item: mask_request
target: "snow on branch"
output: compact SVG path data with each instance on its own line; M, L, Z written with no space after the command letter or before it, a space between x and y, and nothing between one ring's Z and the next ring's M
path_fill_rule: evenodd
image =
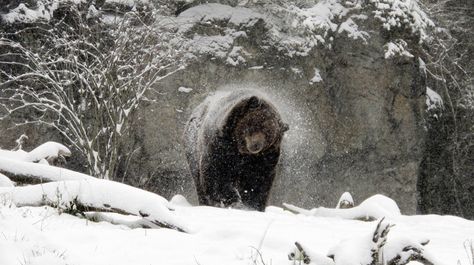
M383 248L387 241L387 236L390 231L391 227L395 226L391 224L386 222L383 222L385 218L382 218L378 223L374 232L372 236L372 241L371 256L372 260L371 265L376 265L382 263L383 259L382 251L381 249Z
M334 260L334 264L338 265L347 264L378 265L403 265L407 264L411 261L416 261L422 264L429 265L437 264L431 253L425 250L424 246L428 244L430 240L422 239L414 239L407 235L395 237L389 236L391 229L394 225L387 222L383 218L378 221L374 231L371 233L356 237L351 237L342 241L328 251L328 256Z
M385 217L400 216L400 210L395 201L383 195L378 194L370 197L364 201L359 205L352 208L326 208L324 207L314 208L310 210L303 209L293 205L285 203L283 204L285 208L293 212L310 216L331 217L337 217L345 219L353 219L369 221Z
M168 201L159 195L124 184L112 181L91 178L86 180L72 180L42 184L9 188L0 188L0 196L5 196L5 200L13 202L16 206L41 206L45 205L56 207L61 210L74 213L81 213L89 211L108 212L112 212L138 216L143 218L150 227L162 227L174 229L181 232L188 232L189 228L185 222L174 215L167 207Z

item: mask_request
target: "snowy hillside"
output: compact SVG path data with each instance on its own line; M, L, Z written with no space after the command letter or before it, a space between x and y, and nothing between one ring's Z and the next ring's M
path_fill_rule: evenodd
M132 229L123 225L114 225L107 222L94 223L68 214L58 214L58 210L47 207L27 207L19 208L2 205L0 209L0 265L55 265L72 264L76 265L95 264L99 265L110 264L118 265L139 264L200 264L204 265L223 264L300 264L299 261L290 261L288 256L295 248L294 241L299 242L312 259L311 264L315 264L319 253L323 257L332 249L347 258L336 264L360 264L364 255L358 252L364 249L364 239L371 236L378 223L343 219L296 215L276 207L269 207L265 213L258 212L206 207L196 207L176 206L175 213L192 224L192 232L188 234L168 229ZM388 244L397 237L408 238L413 241L431 240L425 247L424 254L439 264L457 264L459 259L462 265L470 264L463 245L469 239L474 239L474 222L455 217L431 215L427 216L402 216L390 218L386 221L395 225L390 231L386 248L393 249ZM341 243L345 238L351 240Z
M308 210L283 202L283 208L268 205L264 212L203 206L192 206L182 195L176 195L169 201L159 195L118 182L94 177L48 164L51 159L70 155L70 149L58 143L48 142L28 152L21 149L14 151L0 150L0 172L7 175L0 174L0 265L30 265L179 264L241 264L266 265L270 264L367 265L401 265L418 262L429 265L455 264L464 265L473 265L474 244L474 222L454 216L404 216L395 201L381 194L374 195L359 203L355 202L350 193L344 192L334 208L319 207ZM239 209L246 206L235 204Z
M272 206L266 208L265 212L197 206L192 206L182 195L176 195L169 201L159 195L118 182L97 178L70 170L49 165L50 159L70 154L69 149L55 142L48 142L28 152L22 150L12 151L0 150L0 171L8 176L0 175L0 265L26 265L183 264L241 264L266 265L270 264L369 265L405 265L415 260L425 264L450 264L473 265L474 222L451 216L403 216L395 200L380 194L373 195L358 204L348 192L342 194L335 208L318 207L309 210L287 203L282 204L284 208Z

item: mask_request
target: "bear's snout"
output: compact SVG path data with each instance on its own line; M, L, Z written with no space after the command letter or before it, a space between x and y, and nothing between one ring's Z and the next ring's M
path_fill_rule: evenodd
M256 154L260 152L264 149L265 145L265 136L263 133L259 132L245 137L245 142L247 151L252 154Z

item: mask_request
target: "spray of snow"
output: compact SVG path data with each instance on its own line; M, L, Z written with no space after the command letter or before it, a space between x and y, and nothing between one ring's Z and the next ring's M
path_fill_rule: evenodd
M217 103L220 97L224 96L231 91L240 90L249 90L273 104L284 122L289 125L289 130L285 132L281 145L281 154L279 164L279 170L274 181L274 187L277 188L290 186L295 189L300 188L296 185L304 185L303 179L310 174L311 169L310 162L323 156L324 152L324 148L319 148L315 149L308 146L308 141L317 141L320 145L324 146L324 142L317 128L310 122L315 118L311 115L310 106L294 97L291 92L250 82L248 83L242 82L238 83L228 84L219 88L214 96L208 98L212 101L209 105L209 109L220 108L221 106ZM286 198L273 198L274 194L269 199L270 202L274 200L281 201ZM290 176L292 177L286 178L280 176Z

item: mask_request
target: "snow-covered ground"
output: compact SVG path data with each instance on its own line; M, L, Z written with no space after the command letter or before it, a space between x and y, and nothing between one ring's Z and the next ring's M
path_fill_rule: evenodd
M174 213L179 217L188 221L192 227L190 233L184 233L169 229L134 229L121 225L116 225L106 222L97 223L67 214L59 214L56 209L48 207L14 207L5 202L0 202L0 265L47 265L66 264L73 265L94 264L101 265L112 264L116 265L163 264L203 265L260 264L301 264L288 259L288 254L295 249L294 241L298 241L309 253L319 253L324 256L342 240L370 237L378 223L334 218L297 215L276 207L269 207L265 213L260 212L208 207L184 207L176 206ZM469 264L463 244L469 239L474 239L474 222L453 216L425 215L427 216L396 216L385 220L395 225L391 230L387 240L401 236L416 240L430 239L430 243L425 246L425 252L441 264ZM353 260L352 264L359 264L358 260Z

